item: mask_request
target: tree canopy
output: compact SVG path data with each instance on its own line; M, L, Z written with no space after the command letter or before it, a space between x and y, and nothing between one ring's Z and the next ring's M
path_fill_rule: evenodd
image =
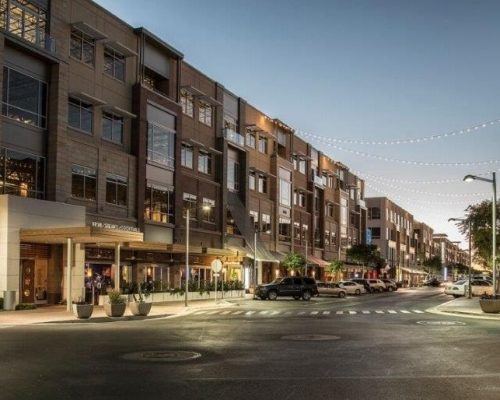
M376 245L356 244L347 250L347 257L352 261L359 264L372 266L378 268L384 267L385 261L380 255L380 253Z
M305 258L301 255L296 253L289 253L282 262L282 265L288 270L293 270L293 271L302 269L305 266L306 262Z
M434 256L432 257L427 259L423 261L423 267L424 265L426 271L430 274L439 274L442 264L441 257L439 256Z

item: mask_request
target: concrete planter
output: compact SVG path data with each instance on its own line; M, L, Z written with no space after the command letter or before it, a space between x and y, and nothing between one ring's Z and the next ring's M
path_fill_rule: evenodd
M118 304L114 304L106 303L103 305L106 315L109 317L122 317L124 314L126 307L126 303Z
M90 318L93 312L93 305L91 304L72 304L72 307L74 315L79 319L86 319Z
M151 310L152 304L151 302L138 302L132 301L134 302L129 303L129 308L131 312L134 316L147 316Z
M481 308L483 312L488 313L500 313L500 298L496 299L480 299L479 302Z
M173 294L169 292L154 292L147 298L149 302L155 303L166 302L175 302L184 301L184 294L178 294L180 293ZM217 291L217 298L220 299L235 298L239 298L244 297L246 291L242 290L225 291L223 295L221 291ZM200 300L210 300L215 298L215 292L211 290L211 292L200 295L199 292L188 292L188 299L193 301ZM107 295L99 295L99 305L103 306L110 301ZM132 295L123 295L121 296L126 302L130 301L132 303L133 299Z

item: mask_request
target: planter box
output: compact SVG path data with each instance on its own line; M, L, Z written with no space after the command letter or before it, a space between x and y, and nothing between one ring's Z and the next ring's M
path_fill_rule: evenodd
M150 300L152 303L167 302L175 302L184 301L184 294L172 294L169 292L153 292L147 299L148 303ZM217 297L219 300L225 298L239 298L244 297L246 291L242 290L227 291L223 293L219 290L217 293ZM210 300L215 298L215 290L208 293L204 293L201 295L197 292L188 292L188 299L193 301L200 300ZM99 305L103 306L109 302L109 299L107 295L99 295ZM133 295L122 295L121 297L127 302L133 302Z
M91 304L72 304L72 307L74 315L79 319L86 319L90 318L93 312L93 305Z
M98 305L100 306L104 306L107 303L109 303L109 296L107 295L99 295L98 301ZM125 302L126 304L129 300L129 295L125 294L120 296Z
M105 312L108 317L122 317L124 314L126 307L126 303L120 304L115 304L105 303L103 307L104 307Z
M152 304L151 302L138 302L132 301L134 302L129 303L129 308L132 314L136 316L147 316L151 310Z
M496 299L480 299L479 301L482 311L486 313L499 313L500 311L500 298Z

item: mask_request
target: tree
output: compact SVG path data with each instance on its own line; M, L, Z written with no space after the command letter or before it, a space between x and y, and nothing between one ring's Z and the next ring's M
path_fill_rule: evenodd
M423 261L423 265L425 269L428 274L436 275L440 272L442 264L440 256L434 256L432 257L427 259Z
M344 264L342 261L338 260L333 260L326 268L326 270L327 272L335 274L335 280L338 281L339 279L339 275L342 270L344 266Z
M472 243L475 250L474 261L480 264L484 267L491 269L492 267L492 201L484 201L478 204L469 206L466 211L466 219L457 224L462 234L469 236L469 222L471 223L472 229ZM500 244L497 239L497 256L500 251ZM497 219L500 215L500 208L497 204ZM497 220L497 230L496 234L498 235L499 223Z
M305 258L301 255L296 253L289 253L282 262L283 266L289 271L296 271L301 269L305 267L306 262Z
M358 244L353 246L347 250L347 257L356 263L360 264L364 267L365 266L373 266L379 270L385 265L385 261L380 255L380 253L376 245Z

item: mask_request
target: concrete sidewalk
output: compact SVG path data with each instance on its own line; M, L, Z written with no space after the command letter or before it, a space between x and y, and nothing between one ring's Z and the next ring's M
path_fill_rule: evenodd
M44 306L34 310L10 311L0 311L0 325L24 325L54 323L106 323L120 321L148 320L162 318L173 318L179 316L186 315L201 309L236 306L236 303L220 299L215 304L215 300L204 300L190 301L187 308L183 302L153 303L150 314L146 317L132 316L128 306L123 317L117 318L113 318L107 317L102 306L94 306L92 317L87 320L77 319L72 312L66 311L66 306Z
M460 297L425 311L436 314L445 315L459 315L463 317L493 320L497 320L500 321L500 314L485 313L481 310L478 297L473 297L471 300L466 297Z

